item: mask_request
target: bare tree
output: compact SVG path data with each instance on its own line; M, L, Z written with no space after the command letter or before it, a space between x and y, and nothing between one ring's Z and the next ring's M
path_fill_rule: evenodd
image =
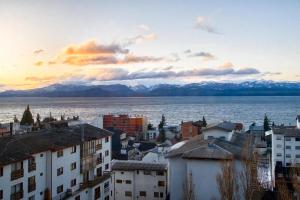
M183 184L184 192L184 194L183 199L186 200L196 200L194 190L194 186L192 178L193 178L192 173L190 172L188 177L187 178L186 183Z
M263 189L260 184L258 180L257 174L258 168L258 154L254 152L253 151L253 137L249 136L246 140L244 144L241 156L242 171L241 169L239 176L242 189L242 194L245 200L260 199L262 195Z
M236 178L237 173L236 172L233 160L226 160L221 163L221 172L217 175L216 180L217 180L218 188L220 194L221 200L234 200L239 199L239 195L238 189L239 191L238 184Z
M282 178L277 180L276 181L276 186L278 194L277 193L277 198L280 200L292 200L293 198L293 196L290 190L288 189L287 184L287 183L284 178Z

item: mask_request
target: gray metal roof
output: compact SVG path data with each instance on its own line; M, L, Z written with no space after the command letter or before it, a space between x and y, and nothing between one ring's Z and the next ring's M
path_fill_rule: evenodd
M81 130L80 126L71 126L73 127L66 128L46 129L35 132L22 134L23 135L16 135L5 137L0 138L0 166L2 166L27 159L31 157L31 155L37 153L49 150L54 151L58 149L62 149L76 145L81 144ZM98 139L112 135L110 132L87 124L83 124L84 130L84 138L86 141Z
M298 129L294 126L295 127L287 126L277 126L279 127L274 127L272 128L273 132L273 134L283 134L284 136L295 137L300 137L300 129Z
M141 170L161 171L163 171L167 170L167 166L166 164L154 163L148 163L140 161L123 161L116 160L112 161L112 170L126 171Z
M209 124L206 128L203 129L203 131L213 129L219 129L227 131L232 131L236 129L237 128L237 124L239 123L227 122L229 121L224 121L222 122L213 124Z
M253 136L243 133L234 133L232 137L231 141L228 141L219 139L215 139L205 140L200 136L196 136L188 141L184 144L178 148L170 151L167 156L168 158L177 157L181 157L187 159L219 159L223 160L235 158L239 159L242 157L244 145L248 139L251 139L251 143L253 143Z

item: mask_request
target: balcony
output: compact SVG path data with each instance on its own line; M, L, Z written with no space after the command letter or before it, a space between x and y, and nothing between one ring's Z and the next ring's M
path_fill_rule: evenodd
M102 158L101 157L99 158L98 156L96 163L98 165L102 163Z
M102 149L102 144L96 144L95 149L97 150L95 151L100 150Z
M32 163L28 165L28 172L35 171L36 169L36 163Z
M36 183L31 183L33 184L28 185L28 193L29 193L35 190L36 188Z
M21 191L13 193L12 195L11 193L11 200L18 200L23 199L23 190L21 190Z
M109 187L105 187L104 189L104 193L108 193L109 191Z
M20 170L16 170L12 172L11 173L11 179L12 181L23 177L24 175L24 170L22 169L18 169Z
M98 176L93 179L95 180L91 180L81 183L80 184L80 188L83 189L90 187L94 187L94 186L99 184L108 179L112 176L111 175L109 172L105 172L102 176Z

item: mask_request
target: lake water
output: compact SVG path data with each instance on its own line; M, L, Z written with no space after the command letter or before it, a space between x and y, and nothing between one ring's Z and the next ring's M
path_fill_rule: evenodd
M34 115L38 113L43 117L49 116L50 111L54 117L58 117L63 114L67 116L79 115L81 119L90 122L99 114L116 113L141 114L147 116L152 123L158 124L162 114L165 114L168 124L179 124L181 121L202 119L203 114L208 122L215 122L221 120L228 120L242 122L247 126L253 122L262 123L264 115L266 112L270 119L277 124L295 124L295 119L296 115L300 114L300 97L143 97L131 97L127 98L119 97L115 98L0 98L0 122L7 122L12 120L15 114L20 119L26 105L29 104Z

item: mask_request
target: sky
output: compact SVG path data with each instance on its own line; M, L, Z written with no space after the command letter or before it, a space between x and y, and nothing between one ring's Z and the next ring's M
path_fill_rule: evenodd
M42 87L56 83L69 84L113 84L117 83L131 85L143 84L150 85L162 83L183 84L206 81L233 82L260 80L287 81L300 81L300 12L300 0L248 0L244 1L230 0L128 0L91 0L87 1L67 0L18 0L0 0L0 90L15 89L28 89Z

